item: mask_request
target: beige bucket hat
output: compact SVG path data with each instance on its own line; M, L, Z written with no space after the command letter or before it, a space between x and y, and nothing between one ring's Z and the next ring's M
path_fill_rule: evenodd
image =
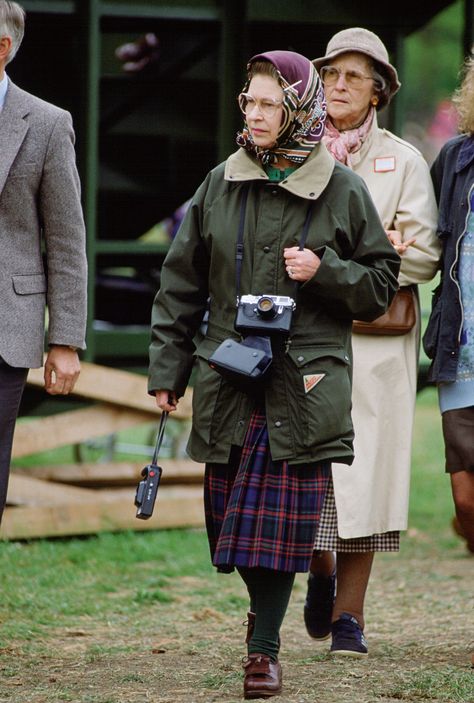
M374 33L364 28L358 27L342 30L334 35L330 40L327 46L325 56L314 59L313 63L318 71L331 60L341 54L349 52L356 52L364 54L376 61L379 65L381 74L389 81L390 91L390 98L398 91L401 86L396 69L390 64L387 49L379 37Z

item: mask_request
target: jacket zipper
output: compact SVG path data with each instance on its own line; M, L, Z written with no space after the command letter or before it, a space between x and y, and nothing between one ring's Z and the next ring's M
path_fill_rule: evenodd
M458 297L461 310L461 324L458 333L458 343L460 343L462 335L462 331L464 322L464 311L462 301L461 289L457 280L454 276L454 269L459 259L459 250L460 244L467 231L467 226L470 214L471 214L471 196L474 190L474 183L470 188L468 194L468 205L464 229L461 235L456 242L456 253L455 258L449 272L451 280L455 283L458 293Z

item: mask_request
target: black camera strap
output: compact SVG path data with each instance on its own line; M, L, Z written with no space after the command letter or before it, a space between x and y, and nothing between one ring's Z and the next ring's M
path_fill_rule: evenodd
M241 199L239 224L238 235L236 247L236 291L237 301L240 297L240 287L241 271L244 248L243 242L246 208L250 184L245 183L242 190Z
M157 466L157 461L162 442L166 424L167 419L169 414L167 411L163 411L161 415L158 432L153 457L151 462L153 466Z
M243 243L246 209L249 190L250 185L247 183L243 186L241 198L239 224L236 248L236 289L237 301L240 297L240 284L244 247ZM302 251L305 247L312 215L314 205L314 201L310 201L307 210L299 245L299 250ZM299 287L299 282L294 282L295 292Z

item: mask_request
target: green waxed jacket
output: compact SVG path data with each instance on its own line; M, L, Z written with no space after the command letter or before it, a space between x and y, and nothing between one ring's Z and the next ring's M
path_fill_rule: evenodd
M271 376L264 393L272 459L287 459L293 464L332 459L351 464L353 436L351 417L351 324L353 318L372 320L386 310L395 292L400 260L387 237L362 179L333 160L323 145L318 145L303 165L279 184L271 184L258 162L241 149L209 173L197 192L162 267L161 286L153 305L150 353L149 392L161 389L175 390L179 398L184 393L196 358L197 368L193 397L193 424L188 446L189 455L197 461L227 462L232 445L242 445L254 403L248 396L234 389L208 365L208 358L226 337L240 338L233 327L236 309L235 253L243 183L249 183L244 234L244 248L240 294L266 294L294 296L294 285L284 269L283 248L298 245L309 201L314 201L306 245L322 259L316 275L298 289L289 342L274 353ZM210 297L209 323L206 335L196 343L196 335Z

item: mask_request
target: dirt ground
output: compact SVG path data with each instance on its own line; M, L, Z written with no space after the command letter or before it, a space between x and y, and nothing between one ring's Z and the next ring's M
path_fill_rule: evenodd
M282 703L397 703L404 701L467 703L474 701L474 672L470 663L470 652L474 650L473 558L468 556L461 546L445 555L439 550L425 556L383 555L376 558L366 609L369 657L363 661L355 659L335 660L328 656L328 643L315 643L306 634L302 619L302 609L305 592L305 577L299 574L282 632L281 660L284 678L284 693L277 700ZM193 596L202 586L199 579L189 578L176 582L171 604L155 603L143 608L142 618L132 624L125 615L100 625L94 618L82 619L77 629L57 630L43 643L35 642L36 655L14 642L0 653L0 703L141 703L150 701L158 703L234 703L242 700L241 659L245 653L243 644L245 631L233 608L232 615L195 603ZM243 597L237 578L222 576L222 587L238 602ZM466 692L466 682L472 678L472 695Z

